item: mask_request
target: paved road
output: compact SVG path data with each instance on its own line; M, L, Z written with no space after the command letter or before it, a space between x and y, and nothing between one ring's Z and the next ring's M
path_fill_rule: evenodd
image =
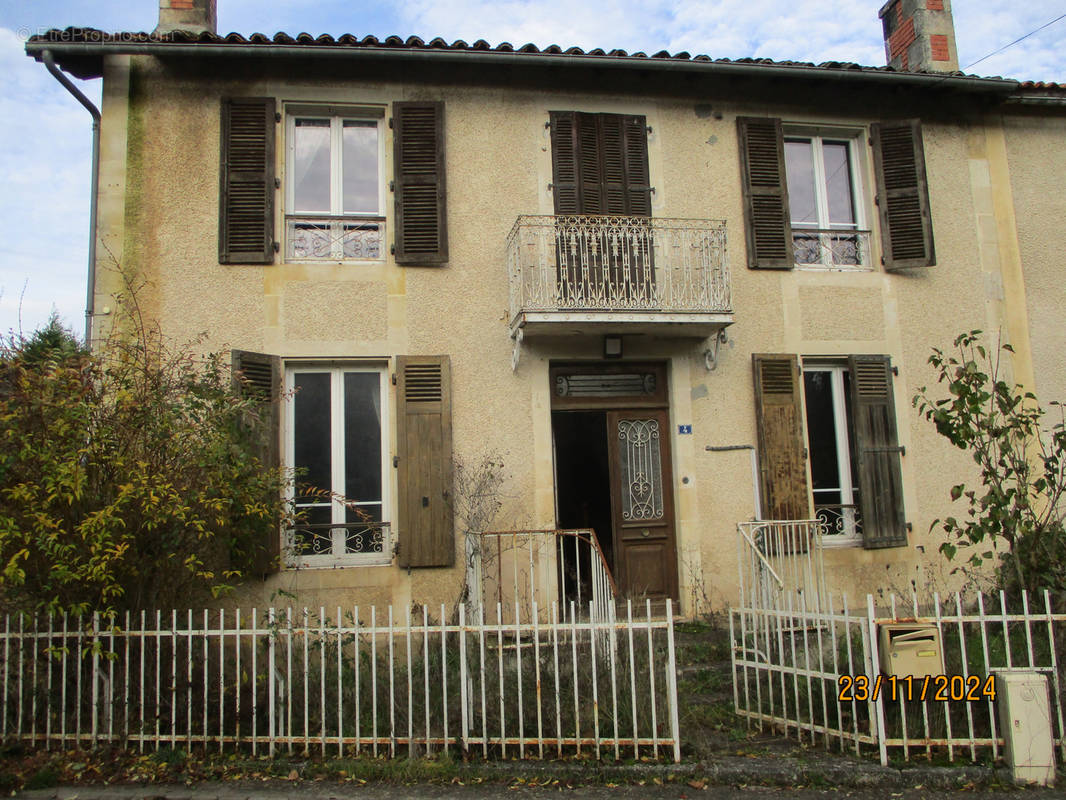
M493 784L470 786L446 785L385 786L381 785L349 785L329 787L314 783L256 785L247 783L205 784L196 786L74 787L22 792L14 797L38 800L339 800L346 798L365 800L433 800L446 797L461 800L512 800L566 796L603 800L723 800L762 798L767 800L839 798L905 800L950 798L957 800L1037 800L1066 797L1066 791L1045 789L1021 791L1010 788L989 791L957 790L930 790L920 787L900 790L892 787L848 789L808 789L708 786L698 790L686 784L661 786L605 785L566 787L557 786L529 787Z

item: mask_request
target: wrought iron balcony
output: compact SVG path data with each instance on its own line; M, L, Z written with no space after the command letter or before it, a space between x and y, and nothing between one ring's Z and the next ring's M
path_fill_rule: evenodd
M607 216L572 216L520 215L508 236L508 266L510 285L510 324L512 336L539 334L648 332L697 337L707 337L733 322L724 221Z

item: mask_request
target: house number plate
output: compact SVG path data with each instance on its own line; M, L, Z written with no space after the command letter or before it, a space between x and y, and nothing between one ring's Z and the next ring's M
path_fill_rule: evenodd
M678 424L678 434L692 434L692 424Z

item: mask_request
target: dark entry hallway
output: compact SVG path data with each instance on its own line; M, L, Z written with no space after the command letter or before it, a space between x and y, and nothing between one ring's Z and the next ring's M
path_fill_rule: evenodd
M557 523L560 528L591 528L595 531L609 568L614 571L612 523L606 418L605 411L557 411L552 414L555 457L557 504ZM563 560L569 573L564 576L563 597L573 597L576 593L576 560L573 553L567 552ZM587 563L582 565L581 576L583 583L589 581ZM565 540L561 545L573 549L577 543ZM583 588L582 596L588 596Z

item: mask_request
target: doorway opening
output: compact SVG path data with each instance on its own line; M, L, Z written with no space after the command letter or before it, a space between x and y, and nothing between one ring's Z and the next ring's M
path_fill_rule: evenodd
M551 414L555 451L557 499L557 526L566 529L590 528L595 532L609 570L614 574L614 557L611 502L611 486L607 434L607 412L598 410L556 411ZM562 577L562 598L591 597L591 567L588 557L578 558L579 541L571 537L559 537L560 563L564 565Z

